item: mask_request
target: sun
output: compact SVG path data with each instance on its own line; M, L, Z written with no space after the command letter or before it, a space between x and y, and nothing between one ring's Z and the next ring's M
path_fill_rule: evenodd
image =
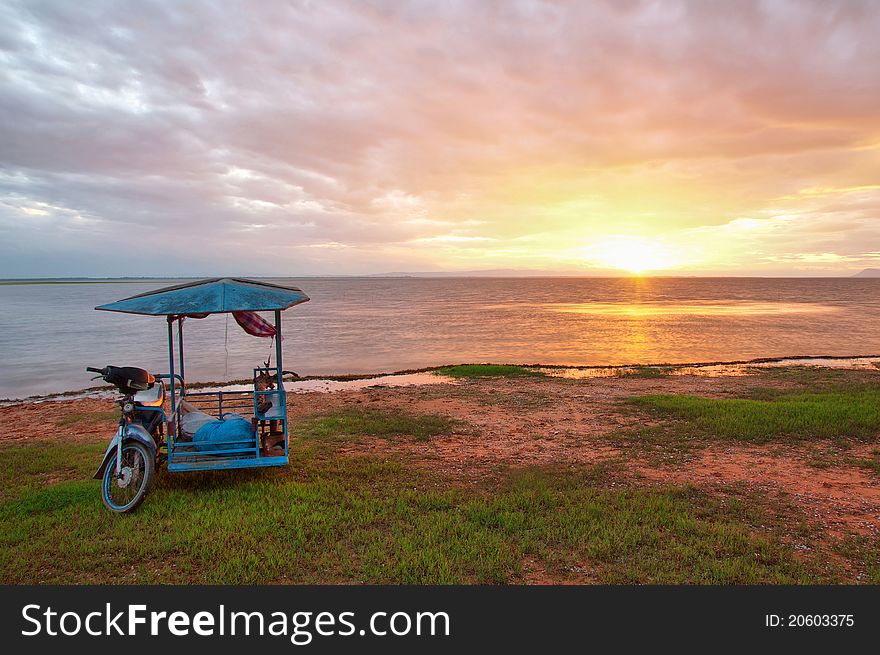
M666 245L657 241L635 236L610 236L599 241L586 249L585 258L598 265L624 270L634 274L640 274L650 271L664 270L677 267L678 262L676 256Z

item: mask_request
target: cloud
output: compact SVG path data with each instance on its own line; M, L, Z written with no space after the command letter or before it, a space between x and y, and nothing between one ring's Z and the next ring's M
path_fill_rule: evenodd
M871 1L807 2L361 2L246 3L242 2L56 2L0 1L0 275L119 274L119 263L102 265L99 254L138 246L123 262L128 275L155 273L157 252L165 252L181 273L354 273L456 266L475 269L486 257L514 268L565 262L568 252L617 233L667 233L689 244L693 229L721 230L743 216L759 221L793 208L807 216L766 248L767 265L836 264L797 256L817 252L841 255L837 271L853 264L851 257L878 249L876 172L880 154L880 7ZM711 264L727 269L748 265L748 245ZM858 193L816 192L853 187Z

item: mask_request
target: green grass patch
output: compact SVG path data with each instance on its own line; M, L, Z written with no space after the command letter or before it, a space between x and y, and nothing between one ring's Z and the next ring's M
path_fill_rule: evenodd
M880 372L870 369L851 369L804 365L794 365L790 366L751 367L751 372L774 384L782 383L789 386L799 387L805 391L817 391L834 390L842 386L855 385L876 384L880 378Z
M18 496L30 490L37 489L58 481L74 478L80 479L90 477L97 468L107 444L87 444L42 441L24 446L5 446L0 449L0 500Z
M693 439L708 438L734 439L759 444L769 443L776 440L843 439L874 440L880 427L880 390L872 387L816 393L781 394L771 399L721 399L700 397L689 395L654 395L634 397L629 400L632 405L649 410L654 415L678 420L672 428L684 437Z
M872 452L870 457L857 459L857 465L874 473L880 475L880 449L874 449Z
M159 475L154 489L137 513L121 516L108 513L99 502L99 482L82 479L22 488L18 496L0 503L0 583L304 583L327 582L378 583L510 583L522 580L524 558L541 561L550 575L563 581L574 570L588 570L599 583L794 583L828 581L832 578L793 557L788 546L771 534L756 531L744 517L742 505L720 503L693 489L671 488L643 489L613 488L603 483L603 468L574 470L533 469L512 474L493 489L464 489L444 484L399 462L364 457L330 456L315 444L301 439L291 449L291 466L279 469ZM33 457L32 446L0 450L2 468L25 461L44 461L44 454Z
M442 415L412 415L405 413L374 410L347 409L336 413L318 416L294 424L291 429L293 436L310 439L340 438L354 436L409 436L418 440L426 440L433 436L451 433L462 426L462 422Z
M531 377L544 377L544 373L536 370L521 366L515 365L477 364L464 364L459 365L444 367L435 370L435 374L458 378L472 378L503 377L508 378Z
M108 410L106 411L76 412L68 413L55 422L58 427L66 427L88 425L96 425L116 422L119 417L119 410Z
M880 552L875 538L862 535L849 535L834 543L834 550L840 555L847 559L855 570L855 577L857 582L875 585L880 584Z

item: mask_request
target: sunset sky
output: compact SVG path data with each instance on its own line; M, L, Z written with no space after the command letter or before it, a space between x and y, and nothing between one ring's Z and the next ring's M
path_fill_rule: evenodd
M0 0L0 277L259 274L291 275L506 269L616 274L845 275L880 265L880 1L442 2L53 2Z

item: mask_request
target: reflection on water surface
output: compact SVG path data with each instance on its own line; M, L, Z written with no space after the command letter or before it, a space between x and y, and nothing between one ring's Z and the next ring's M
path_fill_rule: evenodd
M728 315L737 316L833 312L839 309L833 306L805 303L767 303L738 301L723 304L711 303L604 303L550 304L543 306L550 311L583 314L642 317L666 315L695 315L714 316Z

